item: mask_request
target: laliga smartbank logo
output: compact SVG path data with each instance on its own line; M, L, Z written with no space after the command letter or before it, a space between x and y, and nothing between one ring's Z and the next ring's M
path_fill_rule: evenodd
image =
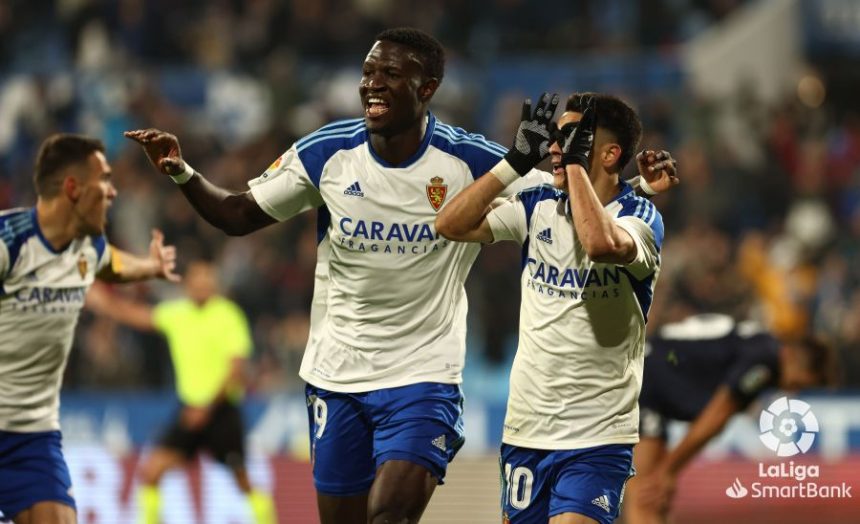
M851 487L844 482L837 484L821 484L818 480L821 474L821 467L817 464L796 464L793 460L788 462L758 463L758 479L748 484L749 488L737 477L725 491L728 497L738 499L750 496L754 498L852 498ZM818 421L808 403L799 400L781 397L770 404L761 414L759 419L760 439L762 443L779 457L788 457L806 453L811 448L819 429Z
M759 419L760 439L767 448L776 452L779 457L793 456L799 453L806 453L810 448L819 430L818 422L808 403L799 400L782 397L772 403L762 411Z

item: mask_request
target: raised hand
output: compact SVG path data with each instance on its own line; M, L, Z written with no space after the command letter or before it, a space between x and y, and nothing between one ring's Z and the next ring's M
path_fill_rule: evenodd
M644 150L637 154L636 159L638 171L640 175L647 183L654 193L664 193L681 182L677 175L677 162L668 151Z
M137 142L142 146L150 161L158 170L167 175L174 176L182 174L186 166L182 158L179 143L176 136L157 129L147 129L145 130L124 131L124 136Z
M590 168L590 159L592 151L596 126L596 112L594 98L589 98L585 103L585 107L580 120L577 124L575 130L566 137L562 146L562 165L576 164L582 166L587 172Z
M548 156L552 131L552 119L559 101L558 94L543 93L533 111L531 107L531 99L526 99L522 108L521 120L512 147L504 158L520 176L525 175L541 161Z
M171 282L180 282L181 276L175 273L176 263L176 251L175 246L164 246L164 234L159 229L152 229L152 239L149 246L149 259L157 266L157 276Z

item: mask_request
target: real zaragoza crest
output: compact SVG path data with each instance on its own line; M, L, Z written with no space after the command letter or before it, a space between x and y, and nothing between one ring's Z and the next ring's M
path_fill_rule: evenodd
M77 262L77 267L80 275L83 280L87 274L88 264L87 260L84 254L81 254Z
M445 181L439 176L431 178L430 183L426 187L426 193L429 201L434 210L438 211L444 202L447 194L447 185L443 183Z

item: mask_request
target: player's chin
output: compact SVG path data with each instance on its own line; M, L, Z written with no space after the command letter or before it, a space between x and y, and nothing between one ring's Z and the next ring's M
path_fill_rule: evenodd
M379 118L375 118L365 117L366 128L370 134L376 134L386 136L390 136L395 134L394 126L386 120L384 121Z
M99 236L104 234L106 230L107 222L106 218L98 221L91 224L89 224L87 233L88 235Z
M552 183L555 188L560 190L567 191L567 182L568 184L567 177L562 170L562 173L558 173L554 171L553 174L553 179Z
M389 125L390 121L389 115L390 109L378 114L372 112L367 108L364 113L364 118L367 128L371 130L381 128Z

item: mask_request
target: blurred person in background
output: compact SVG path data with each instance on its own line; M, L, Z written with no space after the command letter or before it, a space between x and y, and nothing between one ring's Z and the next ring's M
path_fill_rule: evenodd
M256 524L272 524L276 521L274 505L271 496L252 487L245 464L244 428L239 405L243 395L245 366L252 349L252 340L246 317L237 304L219 294L217 270L210 262L199 260L190 263L185 274L185 298L165 301L154 306L114 296L102 286L93 287L87 297L86 307L94 312L141 331L158 331L167 338L176 377L176 389L181 405L172 422L140 466L139 475L142 484L138 496L141 524L156 524L160 522L161 499L158 486L163 475L170 469L185 465L200 451L205 451L230 470L239 488L247 498Z
M544 94L532 114L529 100L524 103L522 117L511 151L492 171L455 197L436 219L437 231L450 240L490 243L508 239L523 245L519 342L513 365L501 447L503 521L512 523L611 524L619 514L625 484L633 474L633 446L638 440L638 405L648 313L659 272L663 229L662 217L653 204L633 191L619 176L641 140L642 126L636 111L615 96L587 93L570 95L556 130L551 120L559 97ZM548 153L552 156L553 184L526 190L491 208L504 186L535 167Z
M77 521L70 475L62 453L62 435L59 424L59 392L75 329L87 290L96 278L114 283L156 278L179 281L175 272L175 248L163 245L163 234L154 230L147 257L137 257L111 246L105 236L107 212L117 194L103 144L98 140L79 135L57 134L42 142L36 161L34 180L37 198L35 207L8 210L0 213L0 387L3 393L0 403L0 512L18 524L70 524Z
M691 316L679 322L664 325L656 336L650 337L646 349L645 366L640 403L640 440L633 451L637 475L628 485L625 518L627 524L657 524L667 522L678 475L709 441L719 434L733 415L744 410L765 390L775 388L791 391L834 384L836 359L830 347L810 337L788 342L779 341L753 321L736 323L730 316L719 314L701 314ZM683 439L671 450L667 449L667 427L669 420L689 421L690 425Z

